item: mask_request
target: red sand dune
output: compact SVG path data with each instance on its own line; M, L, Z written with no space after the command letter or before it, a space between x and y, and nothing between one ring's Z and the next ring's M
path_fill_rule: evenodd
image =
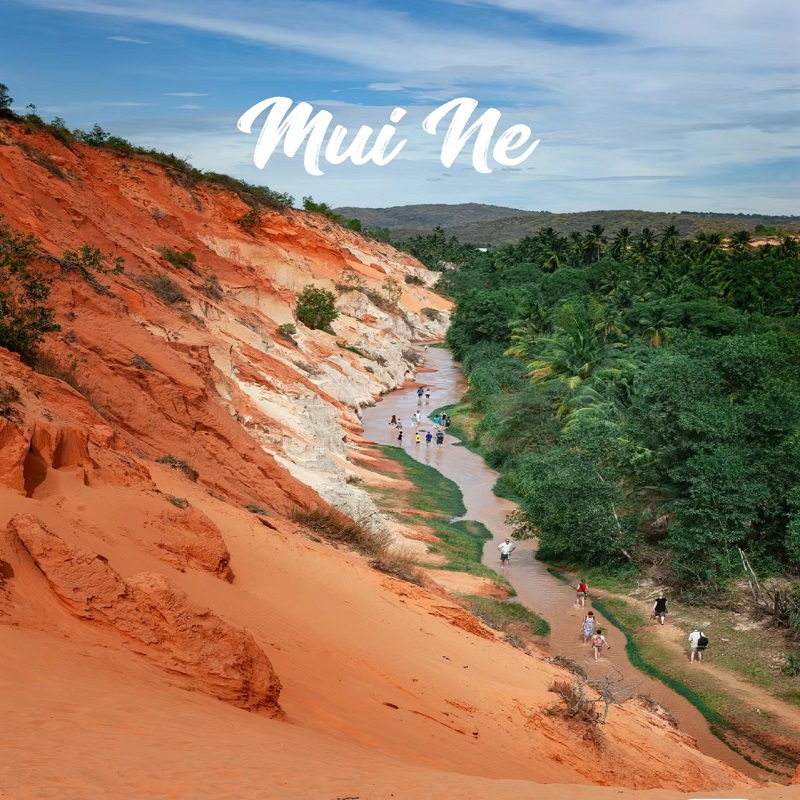
M296 504L325 502L300 477L316 480L346 457L337 447L359 429L350 392L374 395L403 380L403 368L385 373L338 347L332 335L302 329L296 346L276 335L277 324L290 321L295 292L309 281L331 286L348 266L374 286L393 274L403 287L402 311L355 314L338 322L344 341L369 340L391 353L434 328L405 319L423 307L447 311L447 301L402 281L404 275L422 268L409 258L312 215L273 212L251 236L233 222L248 208L236 195L213 187L183 187L157 164L78 146L68 149L42 132L26 134L17 126L0 122L0 211L11 225L38 236L51 256L86 243L125 258L125 274L98 274L110 295L75 272L58 281L53 295L63 332L50 337L46 348L63 362L73 355L85 396L61 381L34 372L0 348L0 385L11 384L21 396L0 415L0 676L5 704L0 794L13 798L422 798L609 798L649 789L642 797L790 797L791 787L761 787L694 749L690 740L634 701L612 711L601 750L585 740L580 726L548 712L558 699L547 688L563 671L507 645L444 596L374 571L362 556L316 539L287 516ZM163 304L133 276L168 274L190 297L182 308ZM197 252L198 274L168 266L158 254L158 245ZM218 301L203 294L200 284L213 272L226 292ZM192 467L183 471L155 460L168 454ZM267 514L255 515L243 505L256 504ZM41 270L60 271L43 258ZM63 172L58 178L41 153Z

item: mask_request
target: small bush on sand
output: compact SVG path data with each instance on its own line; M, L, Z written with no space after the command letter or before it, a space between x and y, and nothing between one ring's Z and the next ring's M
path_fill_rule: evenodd
M269 512L262 507L256 504L247 504L243 507L252 513L259 515L265 516L269 516Z
M327 541L344 544L363 554L376 559L386 557L388 550L389 534L374 533L333 508L298 506L290 514L291 519L309 529Z
M15 407L20 400L20 394L16 387L8 383L0 383L0 416L13 421L19 421L19 414Z
M162 275L143 275L137 277L137 280L151 291L158 298L168 305L175 305L188 302L188 298L184 292L171 280L167 277Z
M137 354L132 357L130 363L133 367L147 371L153 371L153 366L143 357Z
M296 311L297 317L301 322L310 328L324 330L328 329L330 325L339 315L335 307L336 296L330 291L309 285L298 294Z
M189 502L184 498L177 497L172 495L167 495L166 499L175 506L181 509L185 509L189 507Z
M178 458L170 454L167 454L157 459L157 463L166 464L177 470L183 472L191 481L196 482L199 477L199 473L186 461Z
M203 294L211 299L220 300L224 297L224 291L216 275L211 275L205 279L200 287L200 290Z
M182 252L169 247L158 247L158 251L166 261L176 267L188 270L196 274L196 264L197 258L195 254L189 250L183 251Z
M425 586L424 574L414 563L413 559L408 555L400 553L392 553L370 559L370 566L374 569L404 581L420 586Z

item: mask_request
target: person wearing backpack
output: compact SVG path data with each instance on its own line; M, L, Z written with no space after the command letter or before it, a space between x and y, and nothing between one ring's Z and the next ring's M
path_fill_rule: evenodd
M599 660L600 653L604 645L610 650L610 646L602 634L602 629L598 628L592 639L592 647L595 661Z
M690 647L690 662L692 663L696 660L702 663L702 655L709 643L709 641L704 632L696 628L689 634L688 639Z

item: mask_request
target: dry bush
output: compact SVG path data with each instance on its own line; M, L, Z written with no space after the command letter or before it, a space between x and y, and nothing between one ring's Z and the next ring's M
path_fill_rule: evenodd
M200 288L200 290L207 298L215 300L221 300L224 296L224 291L216 275L212 274L206 278Z
M413 560L410 556L400 553L387 553L387 554L370 559L370 565L372 568L396 578L420 586L425 586L425 581L424 574L415 564Z
M158 298L168 305L175 305L188 302L188 297L174 282L167 277L162 275L141 275L136 277L138 281L152 292Z
M389 533L376 533L357 523L338 510L328 507L297 506L290 513L291 519L331 542L344 544L371 558L386 558L389 550L390 538Z
M592 678L589 670L586 677L573 673L570 679L555 680L548 689L559 695L565 704L562 712L567 718L577 720L585 725L584 738L591 741L597 746L602 746L604 739L599 726L605 724L609 710L612 705L620 705L631 698L635 689L640 683L630 684L625 682L624 676L615 666L608 674L598 678Z
M20 422L20 417L18 411L14 406L18 404L20 400L20 394L16 387L9 383L0 384L0 415L14 422Z
M157 463L166 464L184 473L191 481L196 482L199 477L199 472L191 466L189 462L178 458L170 454L168 454L156 459Z

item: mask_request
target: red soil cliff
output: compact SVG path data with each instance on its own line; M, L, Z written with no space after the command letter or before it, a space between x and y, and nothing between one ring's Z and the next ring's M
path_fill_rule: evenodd
M689 740L635 703L613 710L600 751L573 724L549 712L556 700L549 687L564 671L509 646L441 594L382 575L355 553L319 540L289 518L295 505L333 502L350 512L370 499L348 481L348 444L358 436L358 407L412 375L406 351L411 339L442 335L450 304L403 277L414 274L427 285L435 278L411 258L338 227L323 217L291 211L266 213L251 232L235 223L249 208L237 194L209 184L187 185L157 162L59 142L44 132L0 122L0 212L9 224L42 240L39 268L57 277L52 298L62 331L48 336L44 349L76 388L34 371L0 348L0 505L0 639L7 747L0 759L0 779L14 798L191 797L531 798L615 797L650 788L649 799L677 797L675 791L778 799L784 788L753 789L750 780L692 748ZM348 280L355 290L340 290L335 335L301 328L292 341L277 333L278 325L291 322L296 292L309 283L330 288ZM84 244L125 259L123 273L67 270L53 259ZM187 299L168 301L151 287L156 277L169 277ZM158 248L196 254L191 270L171 266ZM398 305L379 297L388 276L403 290Z

